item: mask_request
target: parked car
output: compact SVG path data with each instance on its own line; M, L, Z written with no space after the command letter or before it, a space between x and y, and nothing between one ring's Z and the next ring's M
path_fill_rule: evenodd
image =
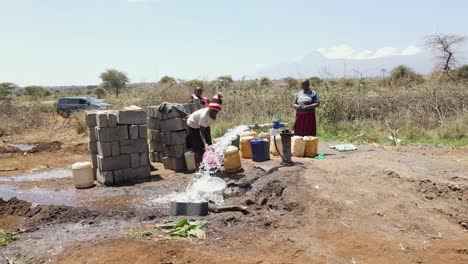
M63 97L58 100L57 107L57 113L61 115L62 117L66 118L70 117L71 113L75 111L85 110L90 109L110 109L112 105L104 103L95 98L91 97Z

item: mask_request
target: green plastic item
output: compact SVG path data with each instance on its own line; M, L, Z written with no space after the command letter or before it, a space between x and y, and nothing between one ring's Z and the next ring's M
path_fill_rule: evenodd
M324 153L320 153L314 158L317 159L325 159L325 154Z

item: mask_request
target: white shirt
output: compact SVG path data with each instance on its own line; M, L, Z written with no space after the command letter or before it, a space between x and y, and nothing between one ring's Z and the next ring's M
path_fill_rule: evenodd
M187 125L191 127L191 128L198 129L201 127L210 127L211 125L215 120L210 117L209 112L208 113L209 108L203 108L201 109L196 111L192 113L189 117L187 121Z

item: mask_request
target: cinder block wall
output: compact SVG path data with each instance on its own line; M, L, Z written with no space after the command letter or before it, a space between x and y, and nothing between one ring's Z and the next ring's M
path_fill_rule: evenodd
M108 185L120 184L150 177L151 170L149 164L146 117L146 110L122 110L120 111L98 111L86 112L86 122L88 127L89 143L89 148L92 158L95 177L101 184Z
M176 171L185 171L186 167L184 155L186 148L186 138L187 128L186 121L188 116L184 117L182 114L175 110L173 110L168 113L158 111L159 106L150 106L147 110L147 122L150 138L150 158L152 162L158 162L163 163L165 168ZM190 114L202 108L202 104L185 104L183 106L186 113Z

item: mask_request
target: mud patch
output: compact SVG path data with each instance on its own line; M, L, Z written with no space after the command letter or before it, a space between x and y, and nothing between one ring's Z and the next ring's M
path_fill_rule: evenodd
M111 219L114 218L123 220L127 220L133 218L137 218L143 220L154 219L163 215L162 213L157 212L111 211L97 211L91 210L81 207L53 206L35 205L25 201L20 200L16 198L13 198L7 201L0 199L0 215L7 216L17 216L26 218L25 225L30 226L34 226L47 224L76 223L81 221L92 222Z

